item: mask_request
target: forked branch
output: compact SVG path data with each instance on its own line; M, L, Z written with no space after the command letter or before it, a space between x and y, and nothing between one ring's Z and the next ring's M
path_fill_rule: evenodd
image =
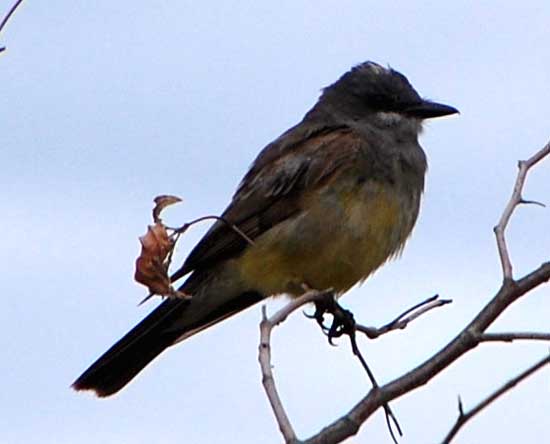
M292 313L306 304L322 300L327 297L334 297L331 289L320 291L309 289L303 295L293 300L269 318L267 316L265 306L262 307L262 320L260 324L260 335L259 358L262 374L262 381L265 391L282 434L286 443L297 443L302 442L297 438L277 391L272 371L271 358L271 333L274 327L280 324ZM421 302L403 312L391 322L379 328L373 327L356 326L356 331L361 331L370 337L375 338L396 329L404 329L411 322L432 309L446 304L452 301L441 299L436 295ZM387 403L381 405L385 412L387 425L393 440L396 441L392 423L400 436L401 430L395 416ZM351 333L350 337L353 351L366 371L373 385L373 390L378 390L378 385L360 352L355 341L355 335ZM347 422L357 431L361 423L355 424Z
M550 141L544 147L528 159L523 161L518 162L519 171L516 179L511 197L502 214L498 223L494 228L497 241L497 246L500 258L504 280L513 280L513 271L505 236L505 231L512 215L517 206L521 204L541 204L537 202L525 200L522 195L525 182L528 173L530 169L550 153Z
M545 366L550 364L550 354L534 364L524 371L506 383L497 390L477 404L475 407L466 412L463 409L462 402L459 397L459 415L454 425L442 442L442 444L449 444L459 431L467 422L500 397L533 374Z
M271 329L286 318L290 313L303 304L313 301L319 294L307 294L293 301L273 317L262 321L262 337L260 347L260 358L266 391L274 410L280 428L287 443L322 444L336 444L356 434L362 424L377 410L386 406L393 400L426 384L461 357L481 343L498 341L509 342L516 340L550 340L550 332L485 333L498 317L516 301L534 289L550 280L550 261L544 262L537 268L518 280L514 280L511 262L505 241L505 231L512 214L519 204L536 202L523 200L522 192L528 171L550 153L550 141L545 147L525 161L519 161L519 170L512 195L498 223L494 229L504 278L501 287L493 297L464 329L444 347L420 365L385 385L373 387L352 409L316 434L305 441L298 441L277 395L271 371L269 342ZM467 413L461 412L459 419L449 434L451 439L468 419L481 411L504 393L549 363L550 357L545 357L491 395ZM390 323L378 329L370 327L360 327L357 329L374 338L397 328L405 328L407 323L426 312L447 302L436 298L427 300L400 315Z

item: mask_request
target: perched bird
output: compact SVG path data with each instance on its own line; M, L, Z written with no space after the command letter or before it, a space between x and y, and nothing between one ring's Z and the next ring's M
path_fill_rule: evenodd
M294 296L302 294L304 286L321 290L332 288L338 296L365 279L388 259L400 252L417 219L427 164L425 154L418 142L423 120L458 113L455 108L421 98L403 74L372 62L366 62L352 68L333 84L325 88L317 102L301 121L263 149L247 172L222 217L237 227L252 240L252 245L223 221L216 222L191 252L174 276L174 280L190 274L179 289L192 296L190 300L168 298L86 370L72 385L77 390L93 390L100 397L108 396L120 390L163 350L272 295L283 294Z

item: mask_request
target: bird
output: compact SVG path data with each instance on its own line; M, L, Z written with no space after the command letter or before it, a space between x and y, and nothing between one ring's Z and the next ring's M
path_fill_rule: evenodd
M362 282L389 259L399 255L417 220L427 167L427 158L418 140L424 120L459 113L456 108L421 97L402 73L368 60L352 67L336 81L323 89L317 101L298 124L289 129L260 152L245 175L224 212L192 250L172 278L174 282L187 276L179 288L189 298L167 298L146 317L91 365L71 386L76 390L90 390L100 397L106 397L118 392L164 350L271 296L284 295L296 297L304 293L304 288L323 290L331 288L338 298L356 284ZM245 234L245 239L231 224Z

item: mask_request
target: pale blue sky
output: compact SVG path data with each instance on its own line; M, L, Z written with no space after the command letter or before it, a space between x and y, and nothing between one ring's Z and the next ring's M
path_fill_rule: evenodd
M257 351L260 305L164 353L118 396L104 400L69 390L70 383L99 355L152 309L156 302L135 308L146 292L132 281L133 266L155 194L178 194L185 202L165 213L172 224L221 211L258 150L298 121L315 101L321 89L353 65L368 59L390 65L406 74L420 94L458 107L462 115L428 122L422 141L429 158L430 168L421 218L401 260L391 263L342 300L363 323L380 325L407 307L436 292L456 302L425 317L406 330L361 345L380 382L398 376L444 345L485 303L499 285L501 276L492 231L515 180L516 160L527 157L549 139L550 57L548 46L549 1L497 2L371 1L187 2L74 1L24 2L0 38L7 51L0 55L1 112L0 206L3 210L1 259L3 307L0 313L0 380L0 443L249 443L282 441L261 387ZM331 349L314 324L297 314L275 333L274 369L283 399L300 436L305 438L339 416L363 396L370 386L346 344ZM456 417L458 393L467 407L548 352L548 344L482 345L427 386L392 404L405 432L403 443L439 442ZM550 395L549 371L537 374L469 424L455 442L538 442L547 429ZM521 208L511 223L510 246L518 276L548 259L550 210ZM493 330L548 330L550 292L547 286L519 302L497 324ZM550 203L550 162L546 161L529 177L525 197ZM377 413L350 442L390 442L382 413ZM181 259L207 226L192 231L179 246ZM12 1L0 0L0 11L6 11Z

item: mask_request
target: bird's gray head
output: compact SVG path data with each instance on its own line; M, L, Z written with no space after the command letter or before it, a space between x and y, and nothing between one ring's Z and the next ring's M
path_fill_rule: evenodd
M365 62L351 69L333 84L325 88L316 107L318 111L324 109L347 119L360 120L364 118L375 118L389 124L402 118L412 118L420 123L423 119L443 116L456 113L459 111L450 106L423 99L412 86L404 75L390 68L386 68L373 62Z

